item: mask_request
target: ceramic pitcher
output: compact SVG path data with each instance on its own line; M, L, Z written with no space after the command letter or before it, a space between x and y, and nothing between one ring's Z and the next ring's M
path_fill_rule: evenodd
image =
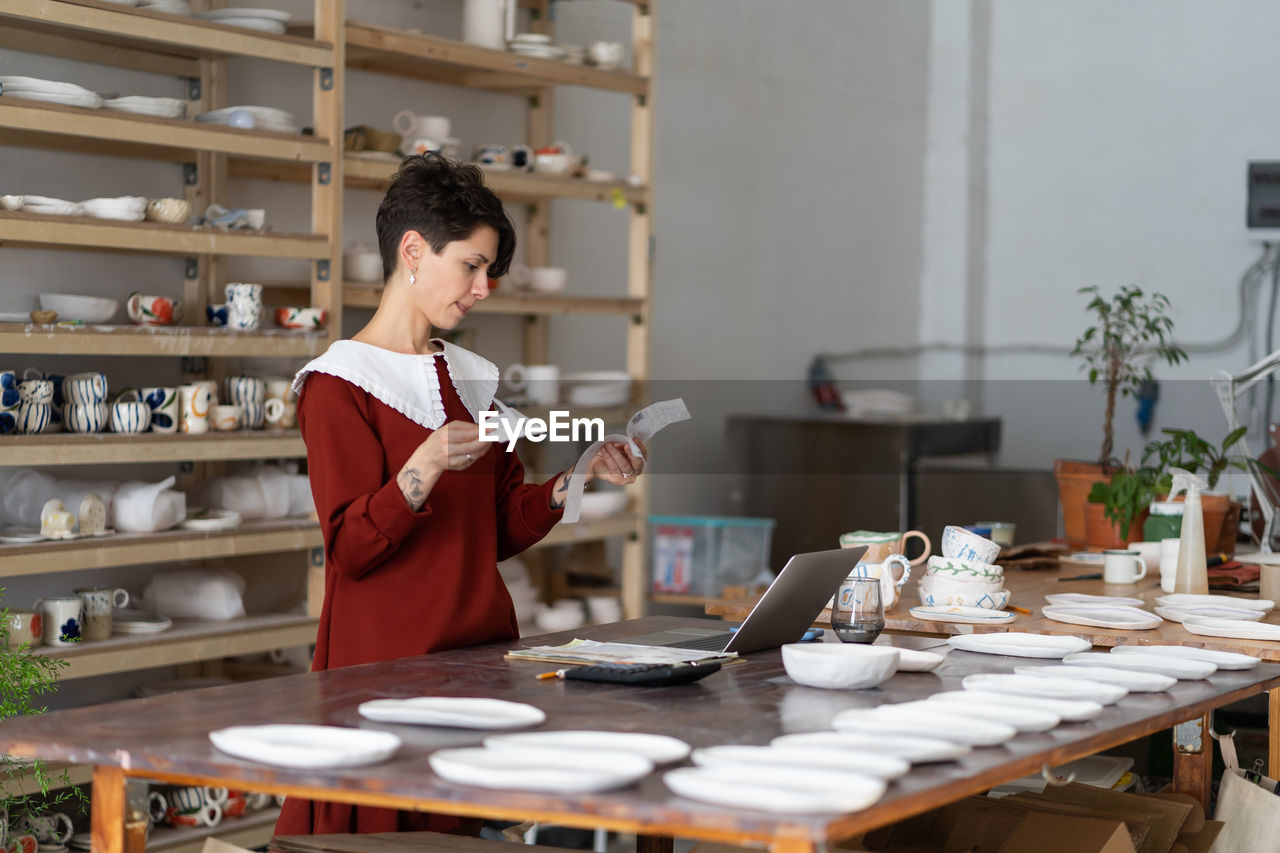
M866 545L867 549L864 561L875 563L883 561L893 554L905 554L907 541L915 537L923 542L923 550L918 557L910 560L910 566L917 566L926 561L931 554L931 539L920 530L911 530L904 533L857 530L840 535L840 546L847 549Z

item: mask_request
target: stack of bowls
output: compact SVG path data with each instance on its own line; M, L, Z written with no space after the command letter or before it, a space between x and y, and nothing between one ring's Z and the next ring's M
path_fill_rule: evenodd
M961 527L947 526L944 530L941 542L942 555L929 557L925 574L919 582L919 596L922 604L930 606L964 606L1002 610L1009 603L1010 594L1003 585L1003 568L993 563L1000 551L1000 545Z

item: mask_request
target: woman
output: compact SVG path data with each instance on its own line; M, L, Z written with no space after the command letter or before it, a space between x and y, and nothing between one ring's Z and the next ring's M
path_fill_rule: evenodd
M522 463L504 444L479 440L478 415L490 408L498 383L498 368L471 352L431 338L431 328L452 329L489 290L488 279L505 274L515 250L515 230L479 169L429 155L405 158L378 210L376 227L385 276L385 290L373 319L350 340L339 341L301 370L293 383L299 394L299 423L307 448L311 485L325 541L326 583L313 666L314 671L518 638L515 612L496 565L541 540L560 519L568 489L567 471L541 485L525 484ZM459 818L291 799L287 800L276 827L276 835L456 830L471 823ZM586 477L631 484L644 466L624 445L606 444L593 459Z

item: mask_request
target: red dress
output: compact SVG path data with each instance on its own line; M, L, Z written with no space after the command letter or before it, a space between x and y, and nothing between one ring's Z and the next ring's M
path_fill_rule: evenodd
M443 473L418 511L410 510L394 478L410 455L432 432L360 388L332 375L310 372L299 401L298 420L307 448L311 487L325 542L326 578L313 670L327 669L519 638L513 604L495 564L528 548L549 533L563 513L548 506L554 482L527 486L519 457L497 442L465 471ZM277 822L276 835L454 830L474 827L475 821L454 817L288 798ZM442 355L434 358L447 419L475 422L455 391Z

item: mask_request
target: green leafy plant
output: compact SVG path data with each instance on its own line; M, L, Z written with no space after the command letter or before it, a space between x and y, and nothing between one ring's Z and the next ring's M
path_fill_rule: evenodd
M1112 473L1109 480L1096 482L1093 486L1088 497L1090 502L1103 504L1105 517L1112 522L1122 537L1149 506L1155 495L1159 470L1149 466L1130 467L1126 465Z
M1117 396L1136 396L1143 383L1153 379L1150 362L1158 358L1173 366L1187 359L1185 351L1171 342L1172 320L1167 314L1171 304L1163 294L1155 293L1148 297L1137 286L1125 286L1109 299L1102 296L1097 286L1080 288L1079 293L1093 295L1086 308L1097 322L1085 330L1077 340L1071 354L1082 358L1091 385L1102 379L1106 390L1106 406L1104 418L1104 435L1099 462L1104 466L1111 464L1114 441L1113 421Z
M1215 487L1223 473L1229 468L1247 472L1249 465L1248 457L1227 452L1235 445L1242 440L1248 428L1242 426L1227 434L1220 446L1216 447L1190 429L1162 429L1169 438L1149 442L1143 452L1143 465L1155 462L1161 474L1157 490L1166 494L1171 487L1171 476L1168 472L1169 468L1176 467L1196 473L1202 473L1211 490Z

